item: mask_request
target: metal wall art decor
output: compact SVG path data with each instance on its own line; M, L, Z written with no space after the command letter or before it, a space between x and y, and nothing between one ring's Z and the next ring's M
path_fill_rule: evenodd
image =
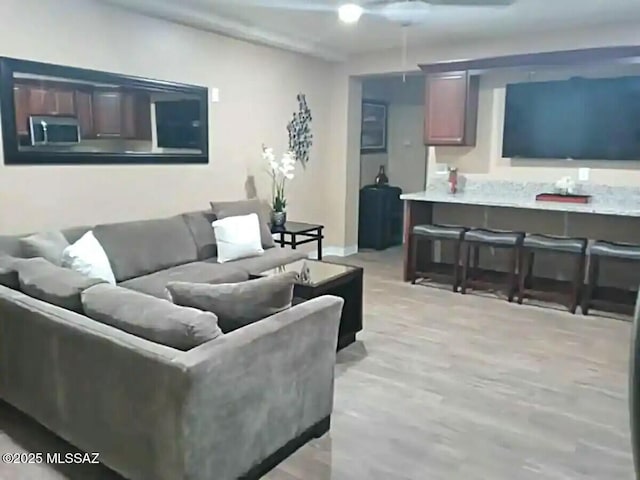
M311 129L312 115L307 103L305 94L301 93L296 96L298 103L298 111L293 113L292 120L288 123L287 128L289 139L289 150L294 154L296 159L305 167L309 160L309 155L310 149L313 143L313 135Z

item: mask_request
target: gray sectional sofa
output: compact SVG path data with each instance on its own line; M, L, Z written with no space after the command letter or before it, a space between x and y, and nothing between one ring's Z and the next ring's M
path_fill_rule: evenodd
M77 298L85 287L70 286L55 277L50 298L27 289L28 277L12 287L0 285L0 397L83 451L100 453L100 461L131 480L221 480L258 477L304 442L327 431L332 410L335 355L342 299L327 296L309 301L185 351L147 340L88 317ZM170 281L222 283L248 280L250 271L266 270L303 257L300 253L269 247L262 256L223 264L216 263L211 212L202 210L162 219L73 228L62 232L71 243L91 228L106 252L119 287L166 299L165 285ZM0 252L17 258L25 255L18 236L4 236L0 238Z

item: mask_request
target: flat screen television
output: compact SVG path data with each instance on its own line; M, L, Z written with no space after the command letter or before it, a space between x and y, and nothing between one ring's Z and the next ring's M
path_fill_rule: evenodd
M510 158L555 159L640 160L640 76L599 79L576 78L564 81L536 82L507 85L502 156Z

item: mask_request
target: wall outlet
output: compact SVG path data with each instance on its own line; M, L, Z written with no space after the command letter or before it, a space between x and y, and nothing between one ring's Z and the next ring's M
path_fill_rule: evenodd
M588 168L579 168L578 171L578 177L579 181L589 181L590 173L590 169Z
M213 87L209 90L211 90L211 102L214 103L218 103L220 100L220 92L218 88Z

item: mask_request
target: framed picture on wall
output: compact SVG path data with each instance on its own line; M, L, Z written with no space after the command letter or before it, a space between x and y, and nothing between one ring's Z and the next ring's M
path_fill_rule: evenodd
M385 102L370 100L363 100L362 105L361 142L361 154L374 153L387 153L387 118L388 106Z

